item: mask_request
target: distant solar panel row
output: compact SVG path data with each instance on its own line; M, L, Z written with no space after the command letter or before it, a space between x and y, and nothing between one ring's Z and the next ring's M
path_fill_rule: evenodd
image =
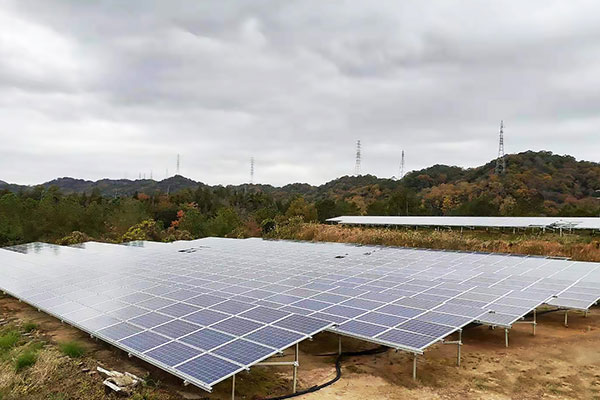
M207 238L195 241L170 244L135 243L130 247L89 242L74 249L37 243L0 252L0 288L40 308L207 390L220 381L324 329L416 353L472 322L508 327L541 304L548 303L567 308L579 308L596 302L600 297L600 264L508 255L437 251L369 246Z
M551 228L600 230L600 218L596 217L474 217L452 216L341 216L326 220L330 222L349 225L399 226L462 227L513 228Z

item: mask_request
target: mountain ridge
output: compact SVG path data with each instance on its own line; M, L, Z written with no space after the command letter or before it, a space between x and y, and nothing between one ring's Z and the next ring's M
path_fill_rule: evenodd
M567 203L586 198L592 198L600 187L600 163L578 160L569 155L559 155L546 151L528 151L506 156L507 172L499 176L494 173L496 160L492 160L481 166L468 168L438 164L420 170L408 172L401 180L382 178L371 175L343 176L318 185L303 183L290 183L279 187L267 184L210 185L178 175L159 181L148 179L103 179L95 181L66 177L59 178L34 186L9 184L0 180L0 188L14 192L32 190L39 185L45 188L56 186L65 194L95 192L107 197L130 196L140 193L151 195L158 193L174 193L184 190L210 189L214 192L223 189L235 192L262 192L280 200L301 196L313 201L324 199L345 200L353 202L364 212L375 202L388 199L399 191L406 190L418 193L420 202L439 210L456 208L456 203L467 203L481 197L494 197L496 205L501 208L504 200L526 198L544 206Z

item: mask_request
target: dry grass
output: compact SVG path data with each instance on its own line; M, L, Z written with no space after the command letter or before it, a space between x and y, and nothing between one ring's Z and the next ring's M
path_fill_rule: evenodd
M500 232L470 231L462 233L458 231L411 230L372 228L346 227L313 223L290 224L279 227L269 236L272 238L298 240L351 243L454 250L493 252L538 255L558 257L566 257L582 261L600 261L600 238L585 234L568 234L561 236L551 233L542 234L534 233L510 233Z

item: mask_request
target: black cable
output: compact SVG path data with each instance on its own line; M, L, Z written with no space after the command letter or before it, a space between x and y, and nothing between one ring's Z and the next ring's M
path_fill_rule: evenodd
M322 384L314 386L304 390L291 394L276 397L266 398L262 400L281 400L288 399L315 392L326 387L331 385L336 382L340 379L342 374L341 369L341 362L344 357L350 356L354 356L371 355L385 352L390 348L383 346L365 351L349 352L343 352L340 354L335 353L329 354L322 354L318 356L330 356L337 355L335 364L336 372L336 376L331 380Z
M380 347L368 350L354 352L330 353L315 355L320 357L333 356L337 355L335 365L336 371L336 375L333 379L329 381L292 394L268 398L264 398L261 400L282 400L289 399L317 391L331 385L336 382L341 378L341 362L344 357L351 356L357 356L379 354L387 351L390 349L385 346L380 346ZM542 315L547 313L559 311L559 309L549 309L551 310L537 311L537 316ZM470 324L469 327L479 326L481 324ZM467 327L462 328L466 329Z

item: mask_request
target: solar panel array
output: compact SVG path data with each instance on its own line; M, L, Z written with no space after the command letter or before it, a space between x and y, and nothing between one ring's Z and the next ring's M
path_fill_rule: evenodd
M443 216L342 216L329 219L326 221L349 225L400 226L426 226L449 227L476 227L499 228L527 228L578 229L600 230L600 218L596 217L497 217Z
M35 243L28 246L17 246L11 249L16 253L1 252L0 287L5 291L69 323L207 390L220 381L257 363L321 331L332 324L326 321L248 304L233 292L253 289L253 284L236 286L235 290L227 290L231 285L222 280L210 281L201 269L185 269L171 258L171 266L163 266L159 260L145 259L139 249L90 243L83 247L91 251ZM211 285L221 287L224 291L212 290ZM29 254L20 258L18 252Z
M208 390L216 383L324 329L416 353L472 322L508 327L541 304L550 303L560 307L585 309L600 298L600 264L534 257L337 244L207 238L195 241L170 244L134 243L130 246L89 243L73 248L39 244L18 247L0 253L0 288L147 361Z

